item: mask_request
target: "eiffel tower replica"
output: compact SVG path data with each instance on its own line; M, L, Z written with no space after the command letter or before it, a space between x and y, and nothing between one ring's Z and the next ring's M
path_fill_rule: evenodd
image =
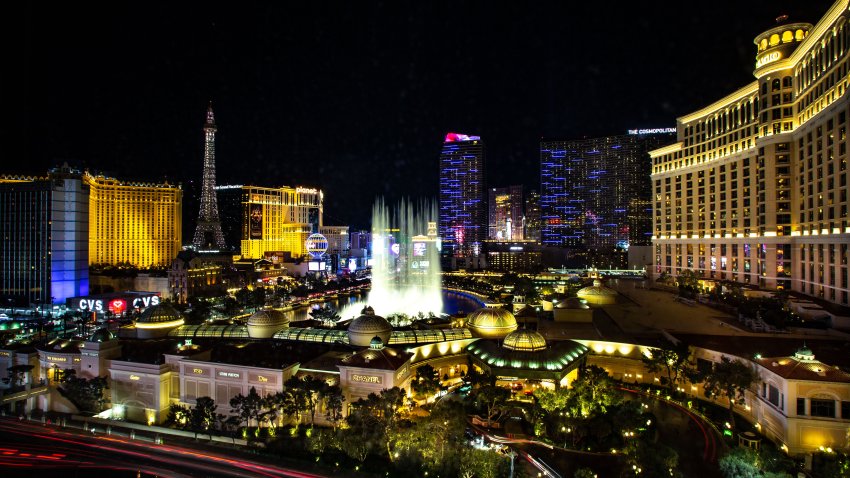
M218 211L215 187L216 183L215 176L215 138L216 128L211 101L207 111L204 128L205 140L205 146L202 189L201 194L200 211L193 242L195 249L199 251L219 251L226 248Z

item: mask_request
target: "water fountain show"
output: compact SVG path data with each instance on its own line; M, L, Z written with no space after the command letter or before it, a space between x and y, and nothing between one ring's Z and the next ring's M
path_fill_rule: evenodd
M373 207L372 222L372 275L371 290L367 299L347 306L339 313L343 320L358 315L366 303L374 308L376 313L385 316L396 314L416 315L420 312L439 314L443 308L443 299L441 289L441 273L439 257L440 240L437 234L438 215L436 205L425 201L413 202L402 200L392 211L380 198Z

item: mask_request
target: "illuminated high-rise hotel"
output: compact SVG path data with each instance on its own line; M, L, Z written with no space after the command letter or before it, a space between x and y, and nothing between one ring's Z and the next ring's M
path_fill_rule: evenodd
M499 240L522 240L524 236L523 205L523 185L513 185L500 188L489 188L488 215L489 219L488 224L489 230L488 239Z
M543 245L602 251L612 251L617 247L625 249L632 244L648 245L651 234L650 178L648 170L651 161L648 152L670 140L672 136L666 128L647 130L632 130L626 135L574 140L542 140L540 146L541 170L540 213Z
M850 243L850 224L848 220L847 119L850 108L847 92L850 69L850 34L848 0L837 1L815 26L805 23L782 23L756 37L755 81L697 111L677 119L677 143L652 151L654 273L677 275L690 268L705 278L734 281L770 289L789 289L848 306L848 247Z
M33 178L0 177L0 295L22 302L22 305L62 303L69 297L87 295L89 290L88 261L88 191L80 172L65 167L51 170L47 177Z
M127 182L101 176L95 176L85 173L83 179L89 189L89 264L127 264L141 268L168 266L182 247L182 189L176 185Z
M287 253L293 258L300 258L306 254L305 241L310 234L318 231L322 227L323 203L323 192L317 189L297 187L288 187L270 188L254 186L242 186L242 198L243 209L241 250L242 258L262 259L267 252Z
M447 133L440 156L439 213L439 235L442 239L442 253L449 255L465 255L473 251L487 236L487 210L485 205L484 164L484 145L479 136L471 136L455 133Z

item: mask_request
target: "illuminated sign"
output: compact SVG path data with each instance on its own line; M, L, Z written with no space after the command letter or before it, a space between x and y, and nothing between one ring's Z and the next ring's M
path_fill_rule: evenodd
M314 188L311 188L297 187L295 192L302 194L317 194L318 190Z
M131 374L129 377L130 380L132 381L136 381L140 380L140 376Z
M756 68L759 68L765 65L779 60L781 56L780 52L775 51L764 55L762 57L758 58L756 64Z
M84 310L91 310L102 311L103 307L103 300L81 299L79 302L79 309Z
M326 269L325 262L314 261L310 261L308 264L308 271L323 271Z
M67 362L67 358L65 357L59 357L51 356L47 356L48 361L57 362Z
M133 303L133 307L135 308L152 306L153 305L158 305L160 302L160 296L151 296L147 297L138 298L134 299Z
M0 351L0 357L10 357L10 352L4 351Z
M445 142L471 141L476 141L480 140L480 136L474 136L463 134L450 132L445 135Z
M355 271L357 268L357 262L355 258L350 258L348 262L348 267L349 271Z
M259 382L268 382L268 378L264 376L260 375L259 374L257 378Z
M426 243L422 242L415 242L417 243L413 243L413 255L416 256L424 256L426 251Z
M677 131L675 127L669 127L667 128L662 128L640 129L629 129L628 132L629 135L658 134L667 133L676 133Z
M511 246L509 249L512 251L523 251L523 247L521 246Z
M100 299L79 298L77 305L80 310L88 310L96 312L104 312L104 301ZM160 304L160 297L156 295L141 297L134 298L132 302L132 307L139 308L152 306ZM119 315L127 309L127 300L119 298L110 300L106 305L108 310L114 314Z
M123 314L127 307L127 302L123 299L114 299L109 302L108 308L110 312L116 315Z
M352 374L351 377L351 381L365 383L382 384L382 376L370 376L366 375Z
M225 378L241 378L241 374L236 372L232 372L220 371L216 374L220 377Z
M249 239L262 239L263 235L262 233L263 213L262 204L249 204Z
M400 245L397 243L393 244L392 244L390 249L393 254L397 256L399 255L400 251Z
M194 375L195 374L203 375L204 374L204 370L203 369L195 368L193 370Z

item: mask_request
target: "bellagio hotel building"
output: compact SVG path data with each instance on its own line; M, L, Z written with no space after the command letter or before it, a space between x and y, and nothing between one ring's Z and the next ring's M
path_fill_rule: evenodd
M688 268L707 279L735 281L765 289L791 290L848 306L848 247L850 243L848 208L847 130L850 107L847 90L850 79L850 1L837 1L816 25L805 23L782 23L756 37L755 81L695 112L677 119L677 143L652 151L654 275L677 275Z

